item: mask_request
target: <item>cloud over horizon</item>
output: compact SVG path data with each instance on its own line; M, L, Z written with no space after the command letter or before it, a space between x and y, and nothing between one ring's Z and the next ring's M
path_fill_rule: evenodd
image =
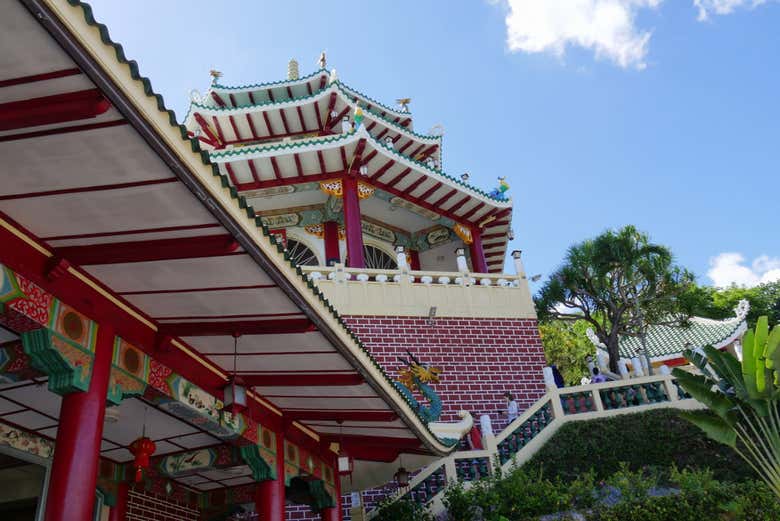
M735 252L726 252L710 258L707 275L716 287L727 287L733 285L744 287L753 287L760 284L780 280L780 257L770 257L764 254L758 257L749 265L745 264L746 259L742 254Z

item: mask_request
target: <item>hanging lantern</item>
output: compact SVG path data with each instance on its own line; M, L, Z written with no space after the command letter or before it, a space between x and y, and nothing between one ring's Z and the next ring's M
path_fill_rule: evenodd
M234 334L234 361L233 374L229 379L228 384L223 388L224 394L224 404L225 408L235 415L247 408L247 393L245 384L241 378L237 375L237 344L240 334Z
M353 473L354 469L354 459L347 453L341 448L340 448L337 461L338 465L337 469L339 475L349 475Z
M234 415L246 409L247 405L247 394L245 385L242 379L237 376L232 376L227 384L224 388L224 407Z
M410 474L405 468L401 466L394 475L394 478L397 483L399 487L403 488L409 486L409 480Z
M134 460L133 465L135 469L135 483L140 482L142 479L143 470L148 468L150 464L150 457L156 449L155 443L150 439L144 436L136 440L130 445L129 450L134 456Z

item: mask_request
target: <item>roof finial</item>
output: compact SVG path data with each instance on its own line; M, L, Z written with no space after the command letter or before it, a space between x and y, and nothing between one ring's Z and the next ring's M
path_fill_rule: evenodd
M287 80L299 80L299 65L297 61L293 57L288 63Z
M327 69L326 68L327 63L326 60L326 52L323 50L320 55L318 61L319 66L321 70Z
M402 111L408 113L409 109L408 104L412 101L411 98L400 98L396 100L397 105L398 104Z
M212 77L212 84L215 84L218 80L223 74L219 71L215 69L211 69L209 72L211 77Z
M331 84L336 83L338 80L336 69L335 68L330 71L329 82Z

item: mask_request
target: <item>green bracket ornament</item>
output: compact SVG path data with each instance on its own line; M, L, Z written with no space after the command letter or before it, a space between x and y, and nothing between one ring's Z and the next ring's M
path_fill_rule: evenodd
M57 394L64 395L74 392L88 390L93 360L92 354L64 339L47 328L42 328L21 334L24 351L28 355L34 368L47 374L49 378L48 383L49 390Z
M249 466L252 471L253 479L257 482L268 480L273 480L277 478L275 470L271 467L261 455L259 447L256 445L247 445L240 448L240 453L245 463Z
M318 512L326 508L332 508L336 506L336 503L326 489L323 481L318 479L308 481L308 486L312 501L310 505L313 511Z

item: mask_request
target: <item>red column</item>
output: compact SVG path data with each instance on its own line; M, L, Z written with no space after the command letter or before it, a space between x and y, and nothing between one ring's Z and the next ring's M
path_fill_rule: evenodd
M102 323L98 330L91 380L87 391L68 394L62 399L55 449L46 501L45 521L90 521L92 517L96 488L96 483L110 369L113 352L114 330Z
M325 259L327 267L339 262L340 262L340 258L338 230L338 223L335 221L327 221L323 223L324 239Z
M336 507L331 508L322 509L321 516L322 521L343 521L343 510L340 481L340 476L336 472L335 483L335 489L336 487L335 495Z
M481 231L475 227L471 229L472 235L472 242L469 246L472 265L472 271L475 273L488 273L488 270L482 244Z
M410 258L410 267L412 271L417 271L421 270L420 259L418 250L409 250Z
M357 178L347 175L342 179L343 197L343 205L347 251L347 261L348 267L361 268L365 268L362 233L361 216L357 186Z
M274 480L268 480L260 482L257 486L255 498L255 509L258 515L258 521L285 521L285 480L284 457L284 440L281 433L276 433L276 446L277 450L276 457L276 464L277 478Z
M128 499L129 485L124 482L118 484L116 503L113 507L110 508L109 521L126 521L127 505Z

